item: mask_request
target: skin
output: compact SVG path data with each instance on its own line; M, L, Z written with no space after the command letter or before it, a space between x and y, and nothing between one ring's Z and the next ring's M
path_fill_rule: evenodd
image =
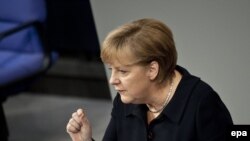
M114 64L108 66L111 71L111 76L109 82L112 86L113 85L115 90L121 95L121 99L123 103L130 103L139 104L144 102L147 101L148 94L151 88L149 75L151 75L144 67L137 65L122 65L118 62L114 62Z
M91 141L92 133L91 125L90 124L87 118L85 113L84 113L83 109L78 109L77 111L72 114L72 116L69 121L66 127L66 130L67 132L70 136L72 140L73 141Z
M137 64L127 65L123 64L129 64L125 62L121 63L117 61L114 61L110 64L108 64L109 69L111 72L109 83L113 85L115 89L120 95L123 103L144 104L148 104L157 109L161 107L165 100L170 86L169 82L163 85L159 86L159 84L154 81L159 71L159 66L157 62L153 61L147 66L142 66ZM77 111L72 114L72 118L68 122L66 129L73 141L90 141L92 136L91 126L86 116L86 115L82 109L78 109ZM148 120L148 124L161 113L153 113L147 112ZM179 73L175 70L176 76L173 80L175 85L174 84L174 89L176 88L181 78ZM126 58L127 62L133 62L128 58Z

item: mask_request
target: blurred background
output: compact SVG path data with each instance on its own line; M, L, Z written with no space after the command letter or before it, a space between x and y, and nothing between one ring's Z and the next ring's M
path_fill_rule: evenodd
M8 94L7 98L3 103L3 107L9 131L9 141L53 141L57 140L64 141L69 141L70 139L65 129L68 121L72 113L80 107L85 109L93 126L93 137L97 140L101 140L109 119L112 104L110 92L104 67L99 57L100 49L100 42L97 33L95 21L91 4L89 0L76 0L72 1L62 0L45 0L45 7L46 11L45 29L44 27L47 48L57 53L58 57L44 75L39 76L39 78L31 82L28 87L23 90L13 94L8 91L1 91L5 89L0 86L0 93L1 97ZM37 8L32 7L29 9L21 9L14 0L4 0L6 5L0 6L4 8L10 4L15 5L13 10L19 11L15 15L23 11L32 11L36 12L38 8L43 6L44 0L23 0L19 5L25 5L25 3L32 2L26 5L38 5ZM0 9L0 23L9 21L2 18L5 11ZM5 10L10 13L11 8ZM4 126L1 121L0 128ZM21 83L26 83L26 81L21 81ZM9 89L19 89L13 87ZM1 137L0 141L4 141ZM2 51L0 46L0 52Z
M178 64L185 67L193 74L200 77L207 82L217 91L229 110L233 118L235 124L249 124L250 118L249 100L250 96L248 92L250 75L250 59L249 55L250 25L249 9L250 1L246 0L234 1L236 0L217 0L213 1L205 0L190 0L186 1L176 0L145 0L125 1L107 0L103 1L99 0L76 0L72 1L60 0L55 0L51 1L47 0L46 3L47 12L46 29L48 42L48 46L52 49L59 53L59 57L55 63L40 79L36 81L27 89L18 94L7 98L3 104L3 106L9 129L10 141L31 141L70 140L65 130L65 126L72 112L79 107L85 107L93 125L94 137L97 141L101 139L108 123L112 104L112 99L116 92L108 85L107 80L106 68L101 62L99 56L99 48L101 43L109 31L124 23L141 18L155 18L161 20L169 26L173 31L178 52Z

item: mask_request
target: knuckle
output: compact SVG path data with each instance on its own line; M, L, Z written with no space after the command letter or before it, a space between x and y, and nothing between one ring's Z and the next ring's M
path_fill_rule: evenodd
M76 116L76 112L74 112L73 114L72 112L72 117L75 117Z
M74 121L74 119L72 118L70 118L69 123L73 123Z

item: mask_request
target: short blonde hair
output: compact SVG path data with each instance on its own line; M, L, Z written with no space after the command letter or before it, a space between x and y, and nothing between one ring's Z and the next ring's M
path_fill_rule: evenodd
M163 23L157 20L153 19L140 19L123 25L114 30L109 33L103 42L101 50L101 58L104 63L110 63L115 60L119 60L119 58L125 54L132 53L137 63L143 65L147 65L154 61L159 62L159 72L156 80L161 83L165 82L165 81L173 78L177 60L177 53L171 30Z

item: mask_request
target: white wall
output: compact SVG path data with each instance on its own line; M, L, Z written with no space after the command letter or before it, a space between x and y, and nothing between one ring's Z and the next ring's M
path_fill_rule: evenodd
M171 28L175 36L176 45L179 56L178 64L187 68L191 73L200 77L211 85L219 94L229 109L236 124L250 124L250 96L248 92L250 87L250 56L250 42L250 1L248 0L163 0L91 0L91 2L100 42L102 42L108 32L122 24L137 19L147 17L155 18L161 20ZM114 97L115 91L111 89L112 94Z

